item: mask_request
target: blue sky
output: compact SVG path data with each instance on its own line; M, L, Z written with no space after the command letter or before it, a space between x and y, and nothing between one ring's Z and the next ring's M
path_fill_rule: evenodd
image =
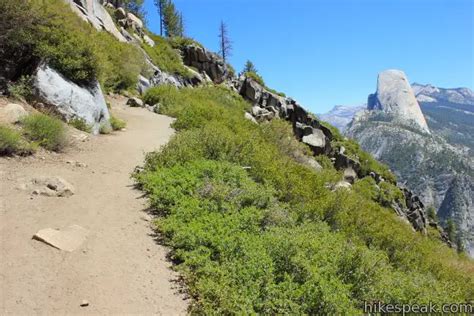
M293 97L310 110L316 113L325 112L337 104L357 105L365 102L368 94L374 91L378 72L391 68L402 69L407 75L410 82L429 83L442 87L465 87L474 88L474 1L467 0L201 0L174 0L175 5L183 13L187 35L197 40L211 50L218 51L218 27L221 19L227 23L234 50L229 62L239 71L247 59L252 60L268 86ZM148 26L154 33L159 33L157 13L152 0L146 0L145 8L148 12Z

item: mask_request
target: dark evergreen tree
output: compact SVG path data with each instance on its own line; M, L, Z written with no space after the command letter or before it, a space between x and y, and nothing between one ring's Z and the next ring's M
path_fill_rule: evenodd
M247 73L251 72L254 73L258 73L257 68L256 70L254 63L249 60L247 60L242 71L242 73Z

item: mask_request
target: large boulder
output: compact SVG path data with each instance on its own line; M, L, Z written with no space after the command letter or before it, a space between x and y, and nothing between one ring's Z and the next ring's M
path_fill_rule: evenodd
M125 19L127 16L127 15L126 11L122 8L118 8L114 13L116 19L119 20Z
M185 84L182 79L182 78L175 76L169 74L165 72L160 70L159 68L155 68L155 72L153 76L149 79L150 84L153 86L164 85L162 84L172 85L178 88L182 88Z
M243 83L241 87L240 94L244 96L244 98L245 98L254 103L255 103L259 102L261 95L262 97L263 87L254 80L250 78L246 78Z
M152 47L156 46L155 45L155 43L148 35L144 34L143 37L143 41L148 45Z
M308 145L312 149L315 154L320 154L324 153L326 146L326 138L324 134L321 130L317 129L312 129L312 133L304 136L302 138L302 142Z
M110 115L103 95L99 84L95 83L92 87L82 87L68 80L55 70L44 64L38 67L33 81L36 95L45 103L53 106L55 111L62 115L66 121L76 118L82 119L92 127L92 131L95 135L99 132L100 126L109 124Z
M130 13L127 13L127 20L128 20L130 25L137 31L139 32L143 29L144 25L141 19L140 19L132 13L128 12Z
M23 118L28 115L28 113L21 105L13 103L10 103L3 107L0 107L0 122L4 123L8 123L12 124L20 122L22 118Z
M380 110L394 115L402 121L415 124L424 132L429 133L428 126L408 80L403 71L391 69L382 72L378 75L377 88L376 93L368 96L368 110Z
M227 68L222 58L216 54L212 53L201 47L196 45L188 45L182 49L183 56L183 60L184 64L191 67L195 67L198 71L205 72L211 79L215 83L223 83L228 76Z
M127 41L117 28L112 18L104 7L100 4L99 0L63 0L68 3L69 3L75 13L84 20L89 23L95 28L100 31L105 30L110 33L120 41L125 42Z

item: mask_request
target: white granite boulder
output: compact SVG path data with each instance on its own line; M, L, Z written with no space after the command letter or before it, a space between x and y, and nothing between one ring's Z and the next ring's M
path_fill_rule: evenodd
M70 81L53 69L48 66L43 64L37 70L34 79L34 85L37 96L45 103L54 107L57 112L61 114L66 121L76 118L83 119L86 123L92 127L92 134L98 134L101 125L109 123L110 115L103 95L99 84L95 83L92 87L82 87Z

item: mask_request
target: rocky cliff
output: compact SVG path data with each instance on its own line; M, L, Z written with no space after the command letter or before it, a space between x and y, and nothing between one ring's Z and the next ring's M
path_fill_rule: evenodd
M389 71L388 78L386 72L379 76L377 94L369 96L368 110L357 114L349 126L346 134L360 143L363 149L371 153L379 160L387 163L397 175L402 184L414 190L420 197L424 204L435 207L442 221L452 218L459 228L466 249L469 254L474 255L474 241L472 219L474 213L472 188L474 176L473 166L474 162L464 149L449 143L439 134L436 126L434 134L428 134L425 127L426 119L420 117L419 107L413 101L414 95L411 90L407 90L406 79L401 79L401 72ZM430 89L432 95L441 98L440 89ZM396 109L401 104L405 104L406 108L411 110ZM419 96L422 90L415 86L415 91ZM393 84L394 75L398 80L399 84ZM423 99L426 99L428 92L424 90ZM389 88L383 87L388 80ZM407 121L416 122L416 124L407 124ZM408 115L415 115L413 119ZM431 115L428 121L432 121ZM401 97L407 95L406 99Z

